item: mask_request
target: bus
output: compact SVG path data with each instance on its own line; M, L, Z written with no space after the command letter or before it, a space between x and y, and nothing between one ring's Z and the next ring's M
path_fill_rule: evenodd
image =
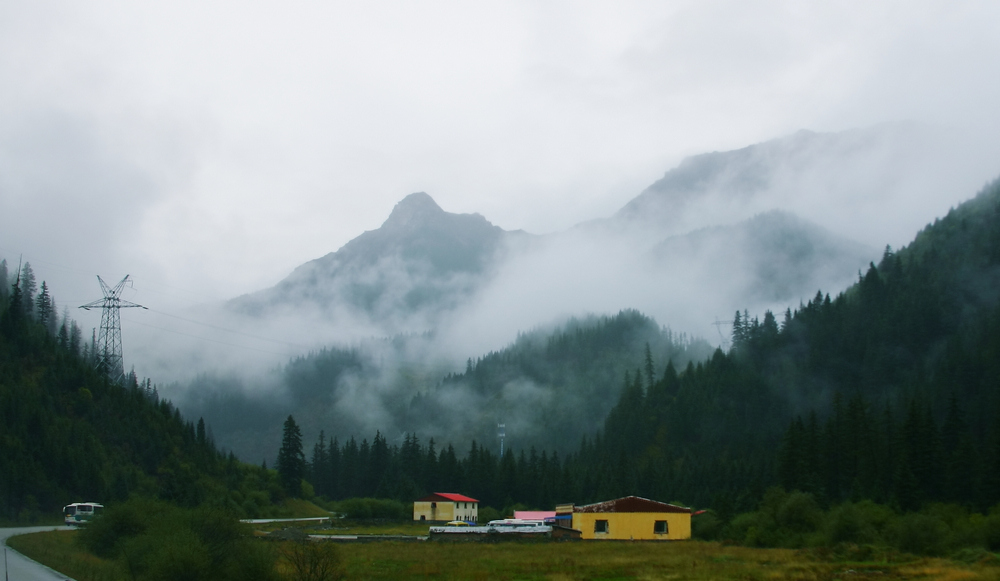
M103 505L93 502L83 502L81 503L74 503L67 505L63 508L64 520L66 525L76 526L84 524L95 516L101 513L104 507Z

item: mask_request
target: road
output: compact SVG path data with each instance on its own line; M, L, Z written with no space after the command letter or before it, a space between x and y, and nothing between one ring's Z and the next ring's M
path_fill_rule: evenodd
M12 581L72 581L70 578L27 558L5 545L7 538L15 535L54 530L71 530L70 527L61 526L57 527L49 526L39 527L0 528L0 544L6 548L7 569L5 579Z

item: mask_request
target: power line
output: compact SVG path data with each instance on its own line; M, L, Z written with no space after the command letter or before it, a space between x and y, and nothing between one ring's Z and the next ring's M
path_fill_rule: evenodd
M244 336L264 341L307 349L311 347L304 345L265 337L222 327L208 323L198 321L175 315L154 309L148 309L152 312L194 324L203 326L230 333Z
M196 339L236 348L243 349L274 355L278 355L284 357L294 357L294 354L286 353L282 353L255 348L242 345L238 345L204 337L156 326L130 319L125 319L131 324L136 324L150 328Z

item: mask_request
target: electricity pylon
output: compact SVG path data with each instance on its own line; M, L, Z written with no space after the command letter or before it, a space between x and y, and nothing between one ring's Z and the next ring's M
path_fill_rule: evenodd
M724 349L728 350L729 341L725 339L721 331L721 327L724 325L732 325L732 322L723 321L719 320L717 316L716 319L712 324L717 327L718 332L720 337L720 346Z
M112 382L123 385L125 379L120 318L120 309L133 307L147 309L147 307L120 299L124 287L129 280L128 274L115 286L110 288L98 275L97 277L104 293L104 298L78 307L87 310L94 308L102 308L101 326L95 347L96 368L105 373Z

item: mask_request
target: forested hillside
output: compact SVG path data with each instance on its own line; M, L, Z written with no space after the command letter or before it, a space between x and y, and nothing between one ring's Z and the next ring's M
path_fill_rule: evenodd
M191 384L183 409L210 422L219 443L250 460L271 462L282 422L291 413L310 441L322 431L345 442L351 437L369 437L379 430L399 446L407 432L465 448L472 439L497 448L496 423L506 423L508 442L518 447L567 452L576 448L584 435L593 434L620 395L622 373L644 363L647 347L657 367L672 361L681 366L706 358L711 352L710 345L660 327L654 320L635 311L624 311L614 316L586 317L522 333L507 347L467 361L463 373L448 372L454 368L443 355L433 335L395 337L391 340L370 341L351 348L328 348L294 360L258 385L232 378L203 376Z
M60 325L45 283L37 297L23 270L10 277L15 284L0 293L0 519L28 522L74 501L120 501L134 494L159 497L188 507L205 503L233 508L238 512L256 514L282 494L270 473L221 454L209 437L204 422L187 422L170 402L160 399L149 380L140 384L132 373L127 386L115 385L96 372L88 355L93 349L82 342L76 325L64 315Z
M615 491L632 490L662 498L680 498L703 505L748 507L740 499L758 499L764 486L775 484L807 491L828 502L867 498L912 509L930 501L953 501L982 509L1000 502L1000 263L1000 182L991 183L977 196L923 230L912 244L897 253L887 249L879 265L872 265L853 287L833 299L821 293L779 321L768 311L761 320L737 313L734 321L732 350L675 377L672 370L653 385L634 380L606 421L602 439L581 450L580 459L589 470L616 484Z

